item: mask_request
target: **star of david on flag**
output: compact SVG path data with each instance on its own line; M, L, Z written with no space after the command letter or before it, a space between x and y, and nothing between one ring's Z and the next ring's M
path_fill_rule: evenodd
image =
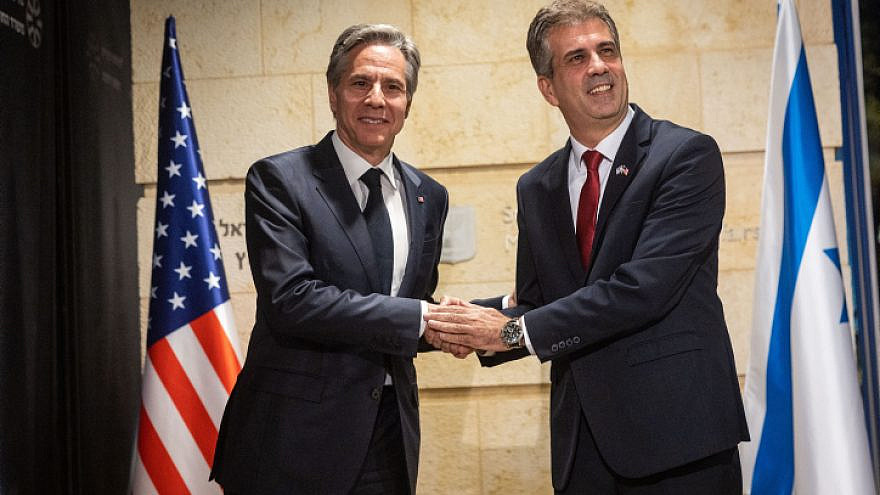
M220 421L228 398L241 367L241 356L230 304L230 298L204 171L178 50L174 17L166 19L160 90L158 169L146 357L143 373L142 398L132 480L132 493L182 494L187 493L222 493L218 484L208 481Z

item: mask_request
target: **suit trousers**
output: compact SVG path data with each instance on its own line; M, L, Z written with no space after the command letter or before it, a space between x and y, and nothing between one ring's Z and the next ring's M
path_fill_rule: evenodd
M679 467L643 478L634 479L621 477L612 471L605 462L598 450L590 428L581 411L577 446L572 470L567 486L562 490L557 490L556 494L575 495L591 494L602 495L677 495L681 494L698 495L742 495L742 477L738 449L735 447Z
M379 495L383 494L396 495L409 495L410 491L406 466L406 462L399 411L395 390L393 386L387 385L383 389L376 421L366 457L357 481L351 492L354 495Z

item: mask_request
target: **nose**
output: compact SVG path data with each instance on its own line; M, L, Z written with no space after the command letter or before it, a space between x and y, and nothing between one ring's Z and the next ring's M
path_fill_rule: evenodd
M384 107L385 101L384 94L380 83L375 83L377 84L373 84L370 90L367 95L365 102L369 107L379 108Z
M609 71L607 64L598 52L593 52L590 57L588 69L590 75L600 75L605 73Z

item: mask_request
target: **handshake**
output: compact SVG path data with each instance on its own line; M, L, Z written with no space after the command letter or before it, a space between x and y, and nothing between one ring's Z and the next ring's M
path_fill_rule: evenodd
M435 347L460 359L464 358L474 351L492 351L497 352L509 350L502 341L500 335L501 329L511 319L496 309L475 305L461 299L443 295L440 304L428 304L429 310L424 317L426 324L424 336L427 342ZM510 296L511 305L515 304L514 295Z

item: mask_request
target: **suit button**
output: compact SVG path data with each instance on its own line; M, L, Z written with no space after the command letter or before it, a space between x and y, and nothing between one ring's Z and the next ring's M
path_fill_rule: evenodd
M566 345L567 344L563 341L560 341L558 344L559 349L565 349Z
M581 340L578 336L574 336L576 337L573 337L573 341L575 344L579 344Z
M566 344L567 346L571 346L573 344L573 340L572 338L568 338L567 340L566 338Z
M555 353L556 352L560 349L559 348L557 344L552 344L551 349L551 351Z
M371 394L371 398L378 401L381 397L382 394L381 387L376 387L372 389Z

